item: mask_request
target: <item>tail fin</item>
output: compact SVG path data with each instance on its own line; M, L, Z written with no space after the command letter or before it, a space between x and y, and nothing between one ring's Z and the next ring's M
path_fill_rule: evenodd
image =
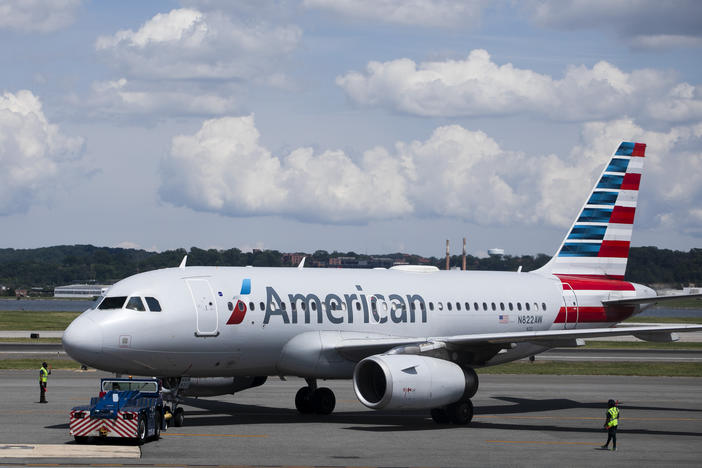
M646 145L642 143L622 142L592 190L579 214L554 257L546 265L535 271L545 274L586 275L602 276L614 279L623 279L628 257L640 180L643 169L643 161Z

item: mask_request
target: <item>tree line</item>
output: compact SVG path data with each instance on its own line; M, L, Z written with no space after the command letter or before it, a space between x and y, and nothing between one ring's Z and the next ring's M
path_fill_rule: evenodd
M0 249L0 285L5 286L6 295L16 288L36 288L52 289L56 286L74 283L94 282L100 284L110 284L133 274L161 268L177 267L187 253L189 266L290 266L290 255L274 250L256 250L252 252L244 252L236 248L225 250L190 248L189 252L182 248L160 252L151 252L143 250L79 245L68 246L64 245L32 249ZM696 248L687 252L651 247L632 247L630 252L626 280L644 284L663 283L678 287L693 283L702 285L702 249ZM531 271L543 265L551 258L546 254L480 258L468 255L466 264L469 270L515 271L521 266L524 271ZM333 257L354 257L360 260L370 261L375 258L390 258L397 262L432 265L445 269L445 257L423 257L411 254L397 253L370 256L351 252L330 252L319 250L308 255L306 266L326 266ZM461 267L462 256L452 256L449 263L453 267Z

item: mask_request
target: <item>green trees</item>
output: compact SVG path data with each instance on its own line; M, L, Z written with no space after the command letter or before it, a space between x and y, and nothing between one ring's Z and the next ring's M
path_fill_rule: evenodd
M236 248L224 250L191 248L189 252L182 248L158 253L141 250L78 245L68 246L64 245L34 249L0 249L0 284L10 289L37 287L51 289L55 286L79 282L112 283L136 273L167 267L176 267L187 253L189 266L282 266L282 253L275 250L256 250L252 252L244 252ZM631 248L626 277L629 281L646 284L665 283L680 287L691 283L702 284L702 249L698 248L685 252L653 247ZM467 269L472 270L489 270L516 271L520 265L524 271L531 271L545 264L550 258L545 255L509 256L482 258L467 256ZM318 250L309 256L312 261L306 265L326 265L331 257L354 257L372 266L372 256L351 252L343 253ZM374 256L401 261L434 265L442 269L446 265L443 257L424 258L412 254L393 253ZM451 256L450 263L452 267L460 267L462 260L460 256Z

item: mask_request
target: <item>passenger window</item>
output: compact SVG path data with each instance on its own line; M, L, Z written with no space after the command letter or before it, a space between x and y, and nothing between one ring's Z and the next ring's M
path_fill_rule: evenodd
M542 303L542 310L545 311L546 311L546 304L544 303Z
M434 304L433 302L429 302L429 308L432 312L434 309Z
M465 309L466 311L470 311L470 306L469 302L465 302Z
M228 302L227 306L229 311L233 311L233 304L232 302Z
M530 305L528 302L526 303L525 304L526 311L530 311Z
M255 310L255 306L254 302L250 302L249 304L249 308L252 312L253 311Z
M520 304L518 301L517 306L517 310L520 311L522 310L521 302Z
M449 302L447 302L447 307L448 311L451 311L452 309L452 304Z
M281 302L281 308L284 312L286 309L286 304L283 300L283 302Z
M311 302L310 307L312 311L316 311L317 307L316 308L316 304L315 302Z
M477 302L474 302L474 310L477 311L479 310L479 306Z
M461 310L461 306L460 302L457 302L456 304L456 308L459 312Z
M150 311L155 312L161 312L162 310L159 302L156 298L152 297L145 297L145 300L148 306Z
M245 304L242 302L240 300L237 304L239 311L241 311L243 312L245 308Z
M483 302L483 310L486 311L488 310L488 307L486 302Z
M135 297L130 297L129 301L127 303L126 308L131 310L140 311L145 311L145 308L142 301L140 297L134 296Z
M443 309L443 304L440 300L437 304L437 307L439 311L442 311Z
M356 304L356 310L360 311L361 310L361 306L360 302L357 301Z
M492 310L495 311L496 309L496 305L493 301L493 303L491 303Z
M105 297L98 307L98 309L102 310L117 309L121 309L128 298L125 296L117 296L115 297Z
M503 311L505 310L505 306L504 303L501 302L499 305L500 305L500 310Z
M536 313L539 309L538 303L535 302L534 305L534 310Z
M512 311L513 311L513 303L509 302L508 305L509 310Z
M265 306L264 302L261 301L259 304L259 306L261 311L265 310Z

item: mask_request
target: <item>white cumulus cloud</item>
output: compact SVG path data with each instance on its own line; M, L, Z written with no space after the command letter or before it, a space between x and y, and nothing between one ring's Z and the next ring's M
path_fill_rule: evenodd
M54 188L60 185L64 166L79 156L83 147L83 139L79 137L69 137L62 134L57 125L49 123L43 112L40 100L29 90L22 90L15 93L5 92L0 98L0 170L0 216L26 211L31 204L45 196Z
M459 26L463 27L472 25L479 21L484 6L487 2L483 0L304 0L303 5L310 9L318 9L330 11L352 18L365 19L405 25L434 27Z
M66 27L74 22L76 10L81 4L82 0L0 0L0 29L9 29L27 32L49 33Z
M95 46L97 51L109 59L110 63L118 67L130 78L139 78L175 80L204 79L253 79L274 69L277 62L297 47L303 32L296 26L274 26L261 22L249 23L235 19L217 11L202 12L195 9L183 8L164 13L160 13L144 23L138 30L121 30L112 35L98 37Z
M702 197L702 186L696 181L702 171L702 152L688 148L699 148L702 141L702 126L682 126L663 132L645 130L629 119L587 123L583 127L581 140L567 155L541 154L532 155L506 149L483 131L472 131L457 125L439 126L425 141L397 142L392 149L377 146L366 151L356 160L338 149L316 153L312 148L298 148L283 156L275 156L260 143L253 116L220 118L205 121L198 133L174 137L169 155L163 160L160 193L162 199L173 204L230 216L278 215L308 222L360 224L409 216L454 218L494 226L546 224L566 228L570 225L600 172L622 140L648 143L645 174L639 206L646 206L638 222L648 226L674 222L687 232L702 236L702 225L689 211Z
M353 72L337 77L336 82L353 102L364 106L385 107L402 112L423 116L463 116L474 117L521 113L537 114L550 119L580 121L620 118L629 115L669 122L680 122L702 119L702 99L698 89L688 83L676 83L670 74L650 69L635 70L628 73L605 61L601 61L590 68L583 66L570 66L562 78L558 79L531 70L518 68L509 63L501 65L494 62L487 51L479 49L470 52L467 59L417 63L406 58L383 62L369 62L365 72Z

